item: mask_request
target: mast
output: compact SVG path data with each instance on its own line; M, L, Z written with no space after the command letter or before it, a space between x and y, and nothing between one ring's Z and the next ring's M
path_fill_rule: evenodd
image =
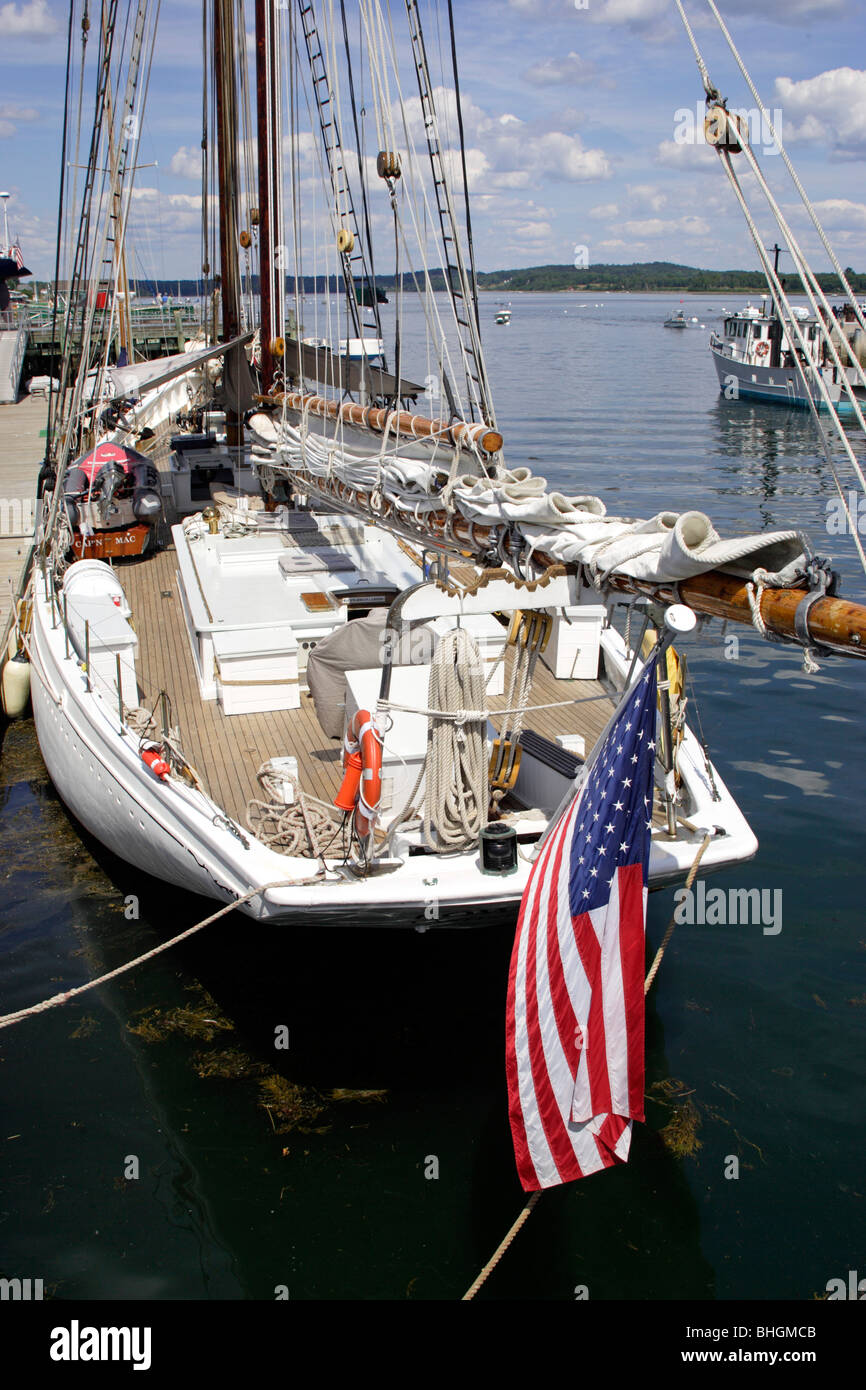
M222 319L220 341L230 341L240 335L240 280L236 250L238 239L236 191L238 187L236 130L237 126L236 61L235 24L231 0L213 0L214 81L216 100L219 198ZM240 416L227 400L227 441L230 446L241 443ZM226 382L229 365L226 358L223 375Z
M271 345L277 334L277 306L274 302L273 277L275 234L277 230L279 162L277 156L278 145L274 130L276 99L275 54L272 5L266 0L255 0L255 22L259 219L259 278L261 339L260 360L263 392L268 393L272 387L274 374L274 360ZM284 283L279 270L280 286Z

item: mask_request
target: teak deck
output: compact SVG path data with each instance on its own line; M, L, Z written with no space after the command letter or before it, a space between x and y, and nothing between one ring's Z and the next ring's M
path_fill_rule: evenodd
M259 766L271 758L290 755L297 758L301 789L326 802L332 801L341 781L341 741L327 738L319 726L311 697L302 692L300 709L250 715L224 715L219 700L201 700L178 588L177 559L174 549L165 549L140 561L118 567L118 575L126 593L138 639L137 667L142 706L153 709L163 689L171 699L171 722L179 728L183 752L196 769L211 797L241 825L246 825L247 801L264 796L256 776ZM524 726L551 739L558 734L583 734L588 753L612 712L612 703L599 680L557 680L541 660L537 667L528 703L539 704L604 695L602 700L528 713ZM505 696L491 697L491 709L505 707Z

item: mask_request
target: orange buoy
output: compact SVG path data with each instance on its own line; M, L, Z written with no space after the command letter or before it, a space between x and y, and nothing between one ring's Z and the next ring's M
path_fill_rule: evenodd
M381 794L382 739L368 710L359 708L348 726L344 743L344 780L334 804L347 811L354 807L354 824L360 838L365 839L371 834L376 822Z
M170 773L170 768L168 764L162 757L159 748L155 746L142 748L140 756L145 763L157 777L163 780L167 780Z
M340 789L334 800L334 805L343 811L351 811L354 807L358 794L363 763L362 755L359 750L354 752L344 754L344 763L345 773Z

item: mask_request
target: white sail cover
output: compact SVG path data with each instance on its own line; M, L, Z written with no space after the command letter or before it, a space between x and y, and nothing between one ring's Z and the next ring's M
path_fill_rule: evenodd
M646 520L608 516L604 502L596 496L548 491L547 481L520 467L493 478L459 471L447 478L451 457L426 463L381 451L378 457L352 455L348 429L329 439L302 433L285 419L279 422L260 412L248 421L256 439L255 458L325 482L335 479L388 500L398 512L420 524L424 514L448 506L470 521L493 527L514 529L526 540L531 553L540 552L562 563L586 565L598 584L614 573L655 583L676 582L710 570L722 569L748 579L757 569L765 572L764 582L782 586L792 583L805 562L803 537L796 531L779 531L723 539L705 513L663 511Z
M146 393L186 373L207 360L223 356L252 339L252 333L247 333L228 342L192 350L123 367L111 367L105 370L103 395L105 399L122 398L137 401Z

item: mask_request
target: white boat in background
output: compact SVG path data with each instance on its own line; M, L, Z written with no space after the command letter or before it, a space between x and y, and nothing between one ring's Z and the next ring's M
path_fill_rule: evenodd
M503 325L509 324L511 319L511 309L501 309L496 312L495 319L496 324Z
M818 409L827 409L817 382L820 376L830 401L842 416L855 413L841 380L844 374L856 398L866 405L866 396L853 363L841 370L832 360L822 323L801 306L792 306L792 314L798 323L804 346L797 343L787 325L780 319L768 295L758 307L749 302L744 309L726 315L720 332L712 331L709 345L722 393L729 400L744 399L770 401L805 409L813 399ZM836 313L841 327L831 329L830 338L841 348L843 335L862 364L866 363L866 333L860 328L852 306L841 306Z

